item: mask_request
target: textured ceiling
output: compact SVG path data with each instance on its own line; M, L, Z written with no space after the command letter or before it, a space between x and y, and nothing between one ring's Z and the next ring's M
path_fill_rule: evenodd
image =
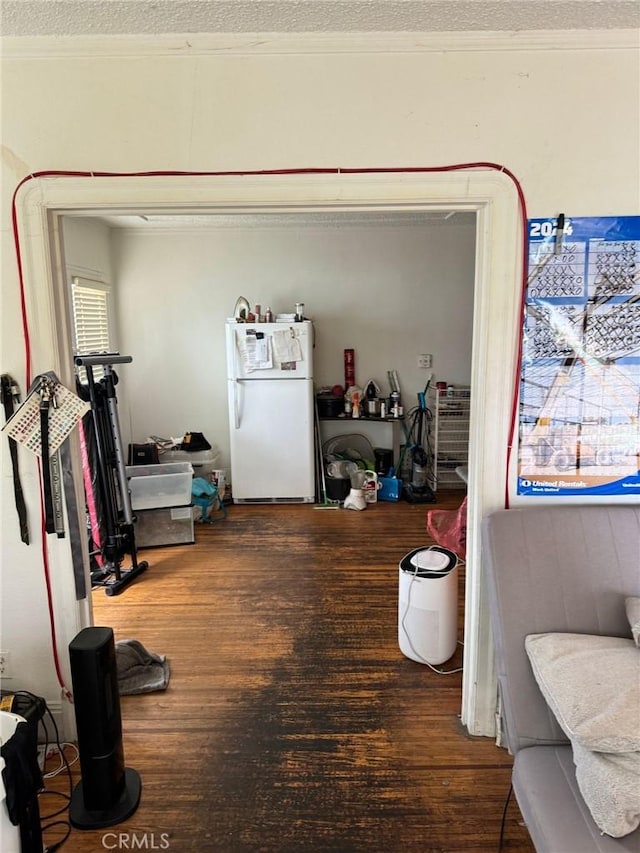
M465 0L0 0L0 33L4 36L123 35L127 34L214 33L391 32L532 31L539 30L599 30L636 28L640 26L640 3L635 0Z

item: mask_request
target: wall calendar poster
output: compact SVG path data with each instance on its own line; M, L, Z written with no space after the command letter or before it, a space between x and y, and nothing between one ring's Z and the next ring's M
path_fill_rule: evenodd
M517 494L531 496L622 495L634 500L640 496L640 217L529 219L529 260L523 336L523 351L520 388L518 477Z

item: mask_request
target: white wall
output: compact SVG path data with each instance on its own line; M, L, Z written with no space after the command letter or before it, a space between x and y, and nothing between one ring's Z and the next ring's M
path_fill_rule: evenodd
M25 689L46 697L53 713L57 714L61 705L59 688L56 684L48 626L45 572L41 558L39 505L36 493L38 486L35 459L29 452L19 448L19 460L21 479L28 501L28 517L31 546L20 543L10 546L7 540L14 540L17 527L10 462L5 451L6 441L3 436L2 520L3 524L2 547L0 613L0 645L10 653L8 673L11 678L3 683L3 689ZM100 222L87 220L68 220L65 229L66 258L69 275L80 274L105 282L112 281L110 237L109 229ZM10 307L16 294L8 288L2 288L2 325L11 321L11 329L3 328L2 370L11 373L19 382L24 399L26 391L20 347L7 346L9 340L20 342L18 319L15 308ZM77 614L58 609L56 630L63 646L66 638L78 627ZM51 587L55 602L55 573L60 570L53 552L49 573L54 579ZM63 674L69 684L64 648L60 654ZM35 368L33 374L53 368L53 361ZM40 330L32 327L31 334L36 338ZM64 571L69 572L69 564L65 561ZM9 251L9 260L13 260L14 254Z
M104 223L95 219L64 217L64 238L65 260L69 276L80 275L109 284L114 284L114 276L112 266L111 229Z
M17 270L10 216L12 194L19 181L37 170L242 170L311 166L352 167L431 166L482 160L507 165L522 181L530 215L630 215L638 212L640 107L637 35L587 33L562 51L563 36L550 33L529 40L526 34L510 34L484 42L411 35L391 49L380 48L380 39L369 49L366 39L313 41L307 54L302 39L292 45L269 36L219 50L214 40L177 36L166 39L4 40L2 55L2 278L1 359L3 372L11 373L25 386L25 361ZM21 453L25 492L33 524L33 544L28 548L20 542L13 506L10 460L5 440L0 448L2 468L2 649L9 649L21 685L57 702L60 696L53 670L42 566L37 475L34 460ZM38 305L34 373L49 369L56 359L53 310ZM56 612L62 651L77 629L75 613ZM63 544L53 543L55 573L71 572ZM507 363L489 381L510 384L514 365Z
M388 395L387 369L398 369L407 407L415 405L417 391L424 389L427 372L417 367L418 353L432 352L436 377L460 384L470 383L473 308L475 224L455 225L455 220L421 225L359 225L313 227L301 216L302 225L278 227L262 225L209 228L204 231L144 233L134 229L112 231L121 351L134 357L133 365L122 368L119 404L124 440L145 441L148 435L179 436L189 429L201 430L221 451L220 468L229 466L224 321L232 314L238 295L277 312L293 311L296 301L304 301L306 314L314 320L316 339L314 358L316 386L344 383L343 349L355 348L357 382L362 385L372 377Z

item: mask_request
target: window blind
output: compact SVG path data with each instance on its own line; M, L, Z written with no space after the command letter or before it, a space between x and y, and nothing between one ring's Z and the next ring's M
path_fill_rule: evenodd
M111 352L110 308L110 287L103 283L74 276L72 280L72 301L74 336L74 354L83 354L105 352ZM99 379L103 373L102 367L95 367L94 376ZM81 368L80 377L82 381L86 380L85 370Z

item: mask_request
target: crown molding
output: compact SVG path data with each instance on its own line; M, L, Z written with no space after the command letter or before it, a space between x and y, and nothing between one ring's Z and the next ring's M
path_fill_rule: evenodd
M0 55L4 60L61 58L149 56L182 57L224 55L328 54L483 52L558 50L640 50L640 30L579 30L496 32L317 33L288 34L282 33L231 34L227 33L111 36L25 37L0 37Z

